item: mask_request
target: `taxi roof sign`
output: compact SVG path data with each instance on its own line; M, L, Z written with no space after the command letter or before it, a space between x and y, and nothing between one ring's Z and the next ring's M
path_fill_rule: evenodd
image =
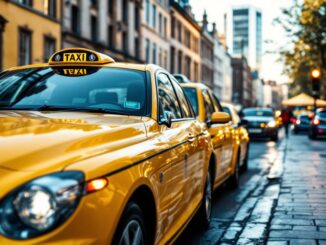
M55 53L50 57L49 61L49 65L101 65L116 62L112 58L104 54L98 52L83 48L66 48Z

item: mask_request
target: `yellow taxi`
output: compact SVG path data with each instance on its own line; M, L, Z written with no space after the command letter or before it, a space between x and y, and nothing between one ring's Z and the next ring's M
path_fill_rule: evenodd
M172 243L197 211L198 219L207 226L211 218L211 202L212 182L215 172L214 157L209 134L196 119L182 89L169 73L158 66L116 63L112 58L90 50L73 48L61 50L53 55L47 64L27 66L10 69L0 74L0 244L134 244L139 245ZM214 115L217 120L224 119L224 113Z
M248 167L249 149L250 143L249 135L247 130L245 127L245 123L242 122L240 118L234 105L230 103L221 102L222 110L230 115L235 137L238 147L240 151L240 164L241 170L245 171L249 168Z
M216 170L214 182L214 188L216 188L227 180L229 180L232 187L236 188L239 184L239 174L241 167L242 167L247 165L248 153L249 137L245 129L238 127L239 123L238 118L225 112L224 113L219 101L210 89L205 85L201 83L180 83L188 98L193 108L198 119L210 133L213 147L215 168ZM223 113L225 117L221 118L220 114Z

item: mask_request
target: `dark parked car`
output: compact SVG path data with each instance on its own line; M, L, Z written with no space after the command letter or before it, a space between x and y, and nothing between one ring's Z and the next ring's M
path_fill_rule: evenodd
M309 138L314 139L315 139L319 136L326 136L326 108L322 109L317 110L315 117L313 119L310 124L309 133Z
M296 119L294 125L293 132L296 134L300 132L301 131L308 131L310 126L311 119L308 114L299 114Z
M278 141L278 126L276 121L275 118L273 110L269 108L247 108L242 110L241 114L242 120L246 123L246 127L249 133L250 137L264 138L268 138L274 141Z

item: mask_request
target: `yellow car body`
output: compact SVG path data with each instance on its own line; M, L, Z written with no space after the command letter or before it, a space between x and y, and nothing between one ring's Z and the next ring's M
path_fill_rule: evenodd
M170 127L159 121L157 78L159 74L171 75L158 66L115 63L107 57L94 53L98 58L98 62L84 61L74 61L78 56L71 58L71 54L61 63L57 64L54 57L49 64L35 65L14 68L7 71L3 75L22 70L60 67L61 71L69 75L85 75L90 67L141 71L147 74L149 81L150 116L134 116L72 111L32 110L0 110L0 208L10 193L27 183L42 176L69 171L78 171L84 173L83 188L91 182L97 187L93 180L107 180L107 186L96 191L82 195L78 204L72 214L65 221L43 233L29 239L14 239L3 234L4 227L0 228L0 244L12 245L23 244L111 244L126 206L130 200L138 202L144 213L147 232L153 232L149 243L162 244L172 243L185 227L202 203L205 190L205 183L208 173L212 152L209 134L194 117L181 120L172 120ZM89 52L83 49L66 50L61 52L78 53ZM231 130L231 126L223 128L223 132ZM223 143L222 135L218 135L219 143ZM69 58L74 60L69 64Z
M211 139L214 151L214 157L216 169L214 184L215 189L227 180L231 178L231 182L234 187L238 186L239 171L241 167L245 166L248 154L249 137L247 131L239 125L240 119L235 115L231 114L229 122L223 123L212 123L211 118L214 113L221 112L222 110L220 103L214 94L206 85L199 83L180 83L186 93L188 98L193 106L195 112L199 120L211 135ZM234 113L233 109L231 108L232 113Z

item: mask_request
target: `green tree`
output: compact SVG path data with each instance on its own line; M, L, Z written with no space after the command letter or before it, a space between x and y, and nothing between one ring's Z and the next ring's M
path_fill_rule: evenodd
M301 1L295 0L293 6L288 9L284 9L282 17L278 18L277 22L282 25L290 41L290 45L285 48L281 49L281 56L284 62L285 66L284 72L294 81L290 86L290 93L294 95L300 92L304 92L312 94L310 72L313 68L317 67L321 69L322 73L320 97L326 99L326 0L307 0Z

